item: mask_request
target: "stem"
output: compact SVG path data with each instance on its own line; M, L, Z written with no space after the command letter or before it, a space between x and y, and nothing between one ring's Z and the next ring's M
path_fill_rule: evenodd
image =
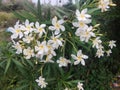
M65 40L63 48L63 57L65 57L65 50L66 44L66 40Z
M73 47L76 52L77 52L77 50L74 45L70 40L66 39Z

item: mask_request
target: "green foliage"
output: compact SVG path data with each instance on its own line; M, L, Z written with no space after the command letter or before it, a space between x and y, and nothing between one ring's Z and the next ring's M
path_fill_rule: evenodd
M35 6L30 4L27 2L26 1L24 6L27 8L24 10L22 10L13 12L15 16L17 16L20 20L24 20L23 21L27 19L34 22L37 21L40 23L44 22L45 23L49 24L51 22L49 22L51 14L50 8L45 8L44 11L45 9L44 13L42 7L44 7L40 4L40 0L38 0L38 3L36 8ZM45 15L42 15L43 14Z

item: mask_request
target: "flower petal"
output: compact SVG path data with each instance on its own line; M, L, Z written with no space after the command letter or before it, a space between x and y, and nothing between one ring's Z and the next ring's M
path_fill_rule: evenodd
M81 63L84 67L85 66L85 62L82 58Z
M62 24L60 27L62 31L65 31L65 28Z
M35 25L36 28L39 28L39 22L36 22Z
M55 30L55 27L53 26L49 26L50 31L51 30Z
M87 8L86 8L82 10L81 13L83 14L87 13Z
M57 21L57 17L55 16L52 20L52 24L55 25Z
M63 24L64 22L64 20L62 19L58 21L59 24Z

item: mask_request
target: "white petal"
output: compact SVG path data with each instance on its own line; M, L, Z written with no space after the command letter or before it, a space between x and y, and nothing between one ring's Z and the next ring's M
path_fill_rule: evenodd
M72 56L71 54L72 58L76 60L78 58L76 56L72 54Z
M14 28L13 27L9 27L8 30L9 31L13 33L14 33Z
M81 56L82 55L82 51L80 49L77 53L77 56Z
M51 30L55 30L55 27L53 26L49 26L50 31Z
M86 19L88 20L83 21L87 24L91 23L92 20L90 19Z
M74 65L77 65L81 62L79 61L78 60L74 62Z
M83 60L81 60L81 64L84 66L85 65L85 61Z
M79 27L79 26L78 22L74 22L72 23L74 27Z
M85 17L90 18L91 16L92 15L86 14L85 13Z
M52 20L52 24L55 25L57 21L57 17L55 16Z
M35 24L36 28L39 28L39 22L36 22Z
M64 22L64 20L62 19L58 21L59 24L63 24Z
M55 35L59 34L60 32L60 30L55 30Z
M46 28L46 24L41 24L40 27L44 28L45 26Z
M65 28L62 24L60 27L62 31L65 31Z
M87 13L87 8L86 8L82 10L81 13L83 14Z
M18 36L18 34L15 34L11 35L11 37L12 39L16 39Z
M61 46L62 46L62 42L59 40L57 40L58 44Z
M76 14L78 17L80 13L78 9L76 10Z
M25 24L26 26L29 25L29 21L30 20L26 19Z
M81 56L85 59L88 59L88 56L86 55Z

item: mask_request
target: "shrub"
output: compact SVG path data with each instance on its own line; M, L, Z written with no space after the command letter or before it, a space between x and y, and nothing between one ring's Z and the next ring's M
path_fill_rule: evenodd
M36 12L34 14L30 13L26 16L30 15L32 17L27 17L31 20L25 20L24 23L16 22L16 24L8 29L12 33L11 37L12 43L6 45L6 47L1 49L1 57L0 64L2 73L1 76L3 76L3 72L10 79L6 82L5 78L1 78L2 83L1 84L1 88L4 82L9 86L4 89L29 90L37 90L45 88L45 90L68 90L68 88L74 90L84 90L83 87L87 90L110 90L109 84L112 74L108 69L107 61L108 57L112 53L111 48L116 47L115 40L107 41L110 39L105 38L104 34L100 34L99 24L97 24L94 17L94 13L100 14L100 9L96 8L91 9L94 4L96 5L99 3L96 1L87 1L80 8L81 3L77 1L76 4L76 11L65 12L59 9L56 9L61 13L57 13L58 17L56 16L51 19L47 18L47 23L42 16L40 0L38 0L38 6L37 10L38 12L34 9L30 7L28 8L32 9L32 12ZM107 1L107 6L105 1L100 0L99 4L99 8L100 8L102 12L108 10L107 8L111 1ZM69 16L65 19L60 18L63 14L68 15L69 12ZM15 14L20 16L23 20L27 18L22 15L21 16L19 12ZM103 8L101 3L105 4L107 7ZM15 70L15 72L10 74L10 70ZM5 51L7 48L7 54ZM11 75L14 76L16 77L11 77ZM84 82L84 87L83 85Z
M13 14L14 13L1 12L0 13L0 25L1 23L0 28L4 28L10 26L10 25L14 25L14 23L15 23L17 19Z

